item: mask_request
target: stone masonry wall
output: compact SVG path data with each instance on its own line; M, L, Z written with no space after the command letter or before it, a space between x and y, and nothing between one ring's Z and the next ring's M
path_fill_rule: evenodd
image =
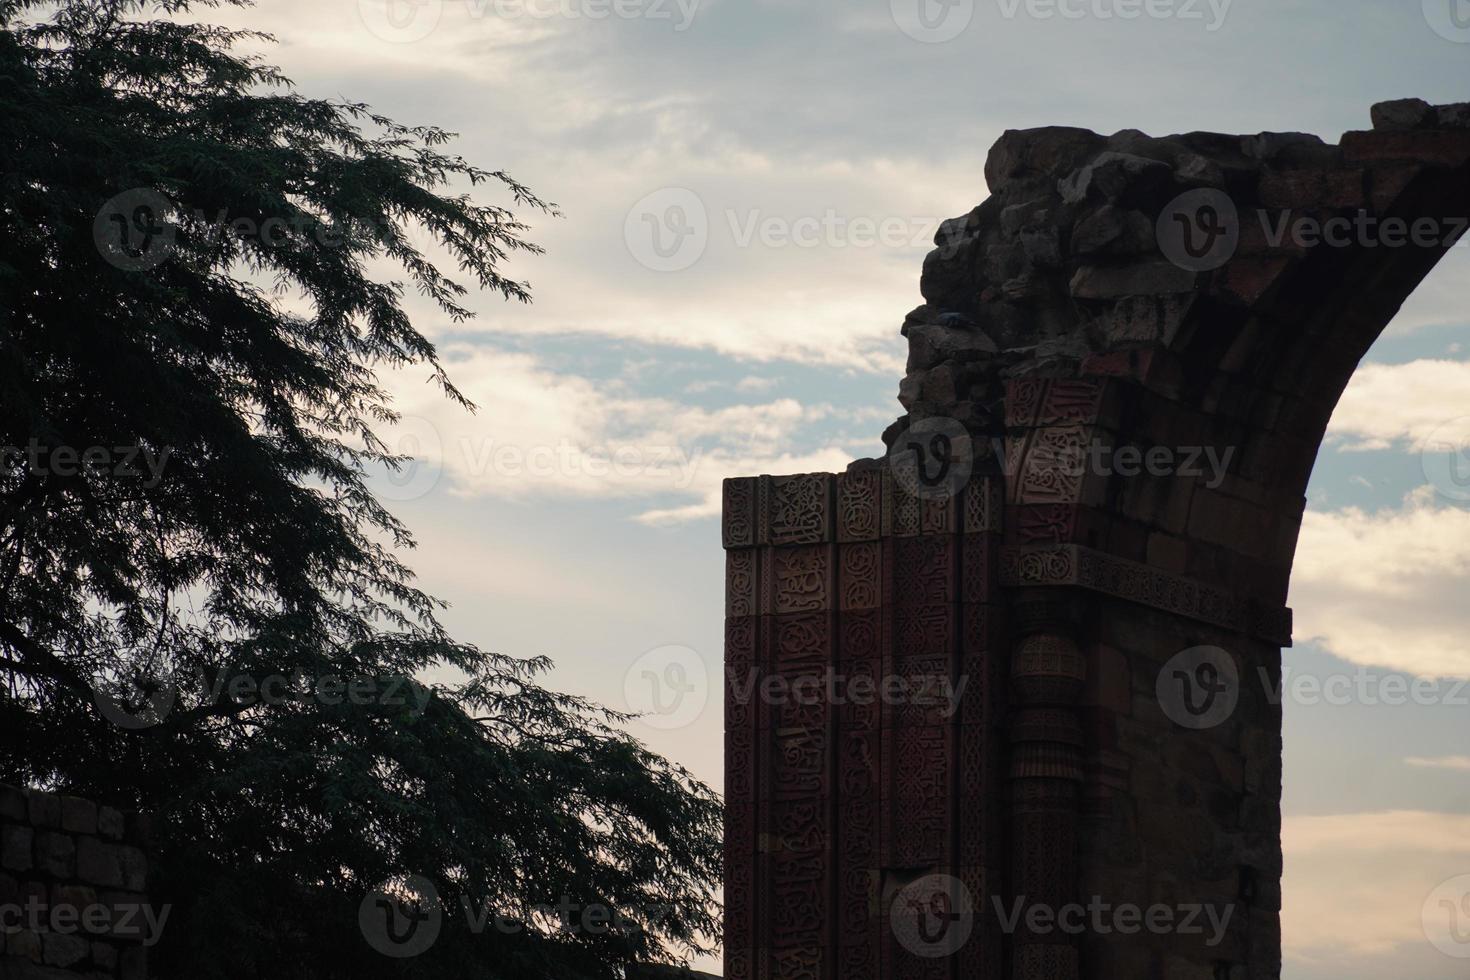
M137 980L147 977L147 945L154 941L166 917L147 905L146 819L79 798L0 785L0 961L0 980L59 980L108 977Z
M1435 106L1411 98L1372 107L1372 128L1331 143L1303 133L1143 135L1058 128L1006 132L984 167L990 199L941 227L920 281L924 303L905 319L910 361L898 395L907 413L884 434L888 458L855 462L844 475L765 476L726 483L727 670L734 681L752 670L903 680L911 662L965 696L941 725L903 700L865 713L849 703L753 703L727 692L726 977L803 980L900 978L1278 980L1281 969L1281 705L1272 699L1292 635L1287 593L1309 476L1333 409L1359 361L1414 289L1470 227L1470 105ZM1159 911L1147 928L1092 918L1093 908ZM1039 913L998 923L996 909ZM1066 913L1083 928L1057 928Z

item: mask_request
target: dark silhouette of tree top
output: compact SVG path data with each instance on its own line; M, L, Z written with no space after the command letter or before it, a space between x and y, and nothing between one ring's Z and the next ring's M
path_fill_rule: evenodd
M420 365L451 399L471 409L403 308L410 288L457 322L473 287L525 302L529 288L501 271L513 252L538 252L517 213L556 213L506 173L481 170L447 151L450 133L396 124L360 104L303 98L275 68L234 48L267 36L169 18L214 2L111 0L0 0L0 441L0 702L0 778L62 789L158 814L156 900L175 906L153 964L159 974L195 977L338 976L618 977L625 962L683 954L716 933L711 887L719 873L719 803L705 787L624 735L618 715L535 684L547 664L485 652L450 638L399 556L413 538L373 495L366 474L406 463L373 434L396 418L377 372ZM415 957L382 956L372 944L373 893L385 882L390 900L413 874L435 890L443 920L436 941ZM568 927L545 908L607 909L615 928ZM509 206L480 203L472 194L504 194Z

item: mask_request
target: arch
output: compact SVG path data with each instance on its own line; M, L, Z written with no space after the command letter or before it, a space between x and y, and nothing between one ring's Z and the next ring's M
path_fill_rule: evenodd
M889 460L856 462L847 473L729 481L724 535L730 563L727 664L786 672L847 670L903 678L934 675L974 684L950 717L907 704L742 705L727 691L727 977L1007 977L1064 980L1122 975L1279 976L1281 711L1252 678L1278 679L1291 616L1284 606L1308 480L1331 413L1360 359L1417 285L1463 234L1470 211L1470 108L1406 100L1373 107L1374 127L1331 144L1304 134L1150 136L1059 128L1006 132L985 164L991 198L941 227L920 279L924 303L905 318L910 357L899 398L908 413L885 432ZM1216 934L1128 935L998 923L992 911L1022 899L1034 904L1198 904L1231 914ZM919 882L944 909L968 908L974 925L952 949L914 939L894 917L904 900L927 916ZM914 456L941 430L946 450L959 446L965 478L927 483Z

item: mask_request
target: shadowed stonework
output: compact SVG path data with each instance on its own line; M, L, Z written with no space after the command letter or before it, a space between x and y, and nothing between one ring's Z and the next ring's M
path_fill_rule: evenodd
M1464 232L1470 209L1470 108L1405 101L1373 107L1373 131L1348 133L1337 146L1303 134L1144 136L1057 128L1005 133L985 165L991 197L968 215L946 222L922 271L923 304L903 324L911 352L899 399L909 413L886 432L887 460L856 462L846 473L728 480L724 494L727 561L727 978L1259 978L1279 976L1281 713L1274 691L1291 629L1286 590L1311 468L1332 410L1358 362L1416 285Z

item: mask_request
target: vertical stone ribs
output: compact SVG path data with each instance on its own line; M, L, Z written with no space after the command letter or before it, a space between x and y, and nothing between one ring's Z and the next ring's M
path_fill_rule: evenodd
M908 947L896 937L889 916L896 889L918 876L940 874L962 881L978 910L1000 879L1000 716L1005 677L996 646L995 574L1003 499L999 478L975 479L957 498L924 501L905 494L883 468L844 473L729 480L724 486L724 541L727 551L726 662L726 977L806 980L902 977L999 979L1002 953L999 937L976 915L969 941L957 950Z

